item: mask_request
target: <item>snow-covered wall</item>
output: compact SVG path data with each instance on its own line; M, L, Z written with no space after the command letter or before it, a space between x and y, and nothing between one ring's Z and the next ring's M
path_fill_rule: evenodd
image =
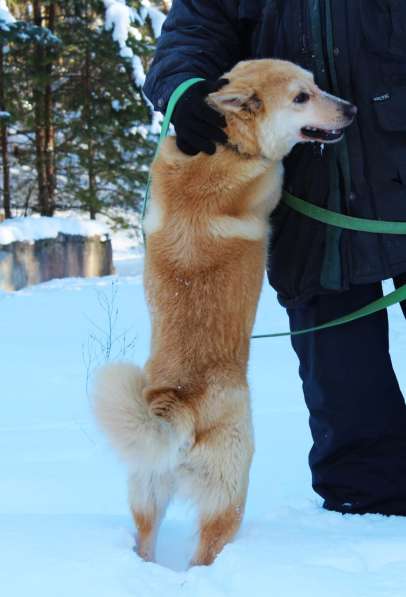
M56 238L59 233L70 235L78 235L86 237L91 237L98 236L106 238L108 234L108 230L105 225L97 221L85 220L73 217L48 217L33 216L29 217L17 217L0 223L0 245L6 245L18 241L34 242L35 240Z
M74 218L32 218L16 218L0 224L0 290L11 291L56 278L75 277L91 277L109 275L114 272L112 257L112 246L105 226L97 222L85 221Z

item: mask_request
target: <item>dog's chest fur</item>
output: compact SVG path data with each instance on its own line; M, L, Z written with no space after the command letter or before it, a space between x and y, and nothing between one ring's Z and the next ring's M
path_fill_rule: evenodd
M250 337L263 278L269 234L269 216L280 197L283 171L281 163L271 163L261 158L248 159L221 147L213 157L200 155L189 159L177 150L173 139L167 139L153 167L153 181L151 199L145 222L147 249L144 278L153 324L151 365L160 363L159 377L172 377L169 369L185 371L185 365L192 370L191 374L206 378L214 368L232 370L240 379L244 378ZM171 353L169 360L157 356ZM163 360L165 371L161 369Z
M199 155L193 158L186 157L177 150L174 139L169 138L165 142L153 166L153 179L151 200L145 219L144 226L147 237L159 232L161 237L166 237L169 245L195 245L206 240L239 239L258 241L268 238L269 215L280 199L283 169L281 162L271 162L262 158L247 158L225 148L219 148L214 156Z

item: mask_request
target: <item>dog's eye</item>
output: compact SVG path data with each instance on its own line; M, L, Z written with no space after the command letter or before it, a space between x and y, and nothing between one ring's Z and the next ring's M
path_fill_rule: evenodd
M307 102L310 100L310 96L308 93L302 92L296 96L293 101L294 101L294 103L302 104Z

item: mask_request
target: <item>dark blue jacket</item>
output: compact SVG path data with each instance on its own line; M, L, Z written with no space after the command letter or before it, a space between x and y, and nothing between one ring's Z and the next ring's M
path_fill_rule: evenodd
M144 90L157 109L164 110L171 93L180 82L193 76L217 78L243 58L277 57L291 60L313 71L320 86L355 103L359 109L357 121L347 132L345 142L321 150L320 146L311 144L297 146L286 161L285 187L298 196L315 203L356 217L406 221L406 2L401 0L185 0L174 0L163 30ZM316 294L348 288L352 284L374 282L406 272L406 237L341 231L310 220L281 205L273 217L273 231L268 273L271 283L277 290L282 303L292 306Z

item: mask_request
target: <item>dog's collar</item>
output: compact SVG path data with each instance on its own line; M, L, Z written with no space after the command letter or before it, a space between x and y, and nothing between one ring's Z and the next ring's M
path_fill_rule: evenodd
M228 142L225 145L226 148L229 149L240 156L247 159L257 159L259 158L264 160L269 161L269 158L261 154L257 155L253 155L248 153L242 152L239 150L238 145Z
M239 151L238 146L238 145L228 142L225 145L226 148L231 150L239 155L244 156L248 156L248 154L242 153Z

